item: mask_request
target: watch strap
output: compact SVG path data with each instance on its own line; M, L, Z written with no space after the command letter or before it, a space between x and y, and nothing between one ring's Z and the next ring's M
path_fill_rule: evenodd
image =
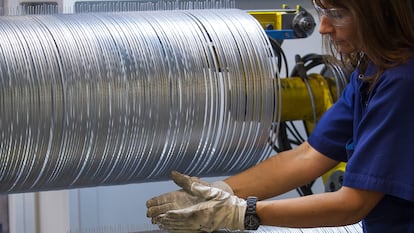
M256 214L256 206L257 198L255 197L249 196L246 201L247 202L246 215L249 214Z
M260 220L257 214L256 209L257 197L256 197L251 196L246 199L246 203L245 222L245 229L248 230L256 230L259 228L260 224Z

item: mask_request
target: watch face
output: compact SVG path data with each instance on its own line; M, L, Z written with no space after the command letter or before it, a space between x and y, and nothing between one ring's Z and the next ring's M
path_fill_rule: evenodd
M255 230L260 226L260 222L258 216L254 215L247 215L245 218L245 229L248 230Z

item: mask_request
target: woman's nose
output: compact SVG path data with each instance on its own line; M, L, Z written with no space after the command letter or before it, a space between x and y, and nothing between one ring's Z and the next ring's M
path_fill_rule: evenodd
M333 32L334 31L334 27L327 17L323 15L320 18L320 23L319 30L320 34L329 34Z

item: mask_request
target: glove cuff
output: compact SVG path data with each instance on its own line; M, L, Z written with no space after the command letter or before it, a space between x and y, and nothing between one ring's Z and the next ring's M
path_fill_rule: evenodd
M232 189L226 182L222 181L217 181L212 183L211 182L211 187L213 187L218 188L227 192L231 194L232 195L234 195L234 193Z
M246 201L243 200L241 203L239 208L238 209L238 214L237 229L242 231L245 230L245 215L247 207Z

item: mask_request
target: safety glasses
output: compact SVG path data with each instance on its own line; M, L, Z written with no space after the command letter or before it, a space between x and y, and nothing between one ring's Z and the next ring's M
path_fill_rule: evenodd
M342 8L323 8L321 7L313 0L313 4L319 16L320 17L325 16L333 26L344 26L352 22L352 18L347 10Z

